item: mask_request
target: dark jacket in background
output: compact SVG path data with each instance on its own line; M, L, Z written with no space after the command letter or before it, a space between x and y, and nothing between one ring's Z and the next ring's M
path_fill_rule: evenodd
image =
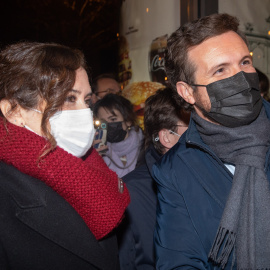
M97 269L108 270L119 269L119 267L116 237L113 235L101 241L97 241L83 220L71 206L65 200L49 187L41 181L22 173L12 166L6 164L1 161L0 169L0 270L7 270L75 270Z
M122 270L140 269L145 270L155 269L154 249L153 242L153 235L156 219L156 205L157 201L156 194L156 189L154 181L151 175L153 164L161 157L152 145L145 151L145 163L142 164L133 171L126 175L123 179L129 191L131 199L131 202L126 211L125 218L118 231L120 266Z

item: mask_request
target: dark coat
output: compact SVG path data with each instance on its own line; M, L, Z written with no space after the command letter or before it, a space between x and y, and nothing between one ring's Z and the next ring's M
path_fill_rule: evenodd
M157 165L153 167L153 172L158 184L158 195L157 222L155 234L155 243L157 260L157 269L161 270L178 269L218 269L210 262L208 262L208 254L214 241L221 217L229 194L231 189L233 176L224 164L202 140L196 128L195 123L191 120L190 125L186 133L182 136L177 144L165 155ZM269 150L266 157L265 170L270 181L269 158ZM270 103L263 102L269 119L270 116ZM230 269L232 259L232 255L229 261L225 269Z
M161 157L153 147L150 147L145 154L145 163L136 168L135 170L123 177L124 182L125 182L130 194L131 202L126 210L125 219L119 228L119 249L120 265L122 270L130 270L134 269L149 270L155 269L153 237L156 219L156 205L157 201L156 194L156 186L151 174L153 164Z
M60 196L49 187L41 181L22 173L13 167L2 162L1 161L0 166L0 262L0 270L27 270L46 270L105 269L110 270L119 268L116 237L112 236L102 241L98 242L77 212Z

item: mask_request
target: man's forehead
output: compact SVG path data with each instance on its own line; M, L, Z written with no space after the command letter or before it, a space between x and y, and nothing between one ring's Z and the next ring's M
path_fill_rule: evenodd
M200 70L206 71L211 69L212 66L226 64L232 61L237 61L237 57L245 54L249 54L248 48L246 44L240 36L234 32L230 31L223 34L207 39L198 45L190 47L188 51L188 60L190 64L195 66L195 71Z

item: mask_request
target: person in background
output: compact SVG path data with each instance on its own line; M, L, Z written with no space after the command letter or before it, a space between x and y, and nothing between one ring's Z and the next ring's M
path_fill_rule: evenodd
M107 73L97 76L93 81L92 86L93 95L92 96L92 103L95 104L98 100L103 98L106 95L110 93L117 94L121 93L121 89L120 85L113 74Z
M116 172L120 178L125 175L136 167L137 161L141 151L143 144L144 137L141 129L136 124L136 115L130 102L130 101L121 96L114 94L109 94L96 102L93 110L95 118L107 122L107 152L102 153L103 158L110 169Z
M160 90L146 100L144 119L145 143L146 152L145 153L145 163L122 178L126 184L131 197L131 202L126 212L125 218L120 226L117 230L119 246L120 267L124 270L139 269L143 270L148 269L155 269L155 263L153 237L156 219L156 207L157 201L156 192L156 188L152 174L152 165L164 154L175 145L188 126L190 113L184 111L178 101L179 97L174 98L174 91L168 87L164 89Z
M269 101L269 96L268 98L269 90L269 81L268 77L264 73L259 70L260 69L255 68L256 71L258 75L259 79L259 85L261 93L261 96L268 101Z
M269 188L270 172L269 168L270 122L270 104L260 96L259 79L252 62L245 35L239 29L239 19L227 14L212 14L181 26L169 37L165 57L165 69L171 85L181 98L186 107L192 110L191 119L188 129L173 150L168 152L153 167L153 172L158 188L158 197L157 220L155 234L156 266L158 270L184 269L268 269L270 265L270 192Z
M129 194L122 181L109 169L96 151L91 148L94 132L92 112L89 108L92 94L83 53L59 44L47 43L21 42L7 47L0 52L0 196L1 213L0 226L0 269L63 269L68 270L81 269L119 269L119 265L116 236L113 231L120 222L129 201Z

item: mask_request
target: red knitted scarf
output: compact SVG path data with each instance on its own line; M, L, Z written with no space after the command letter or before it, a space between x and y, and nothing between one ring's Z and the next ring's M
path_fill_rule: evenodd
M69 203L77 212L80 215L97 239L101 239L116 227L120 221L127 206L130 200L127 188L124 188L124 192L121 194L118 189L118 178L116 174L110 170L95 150L84 160L78 158L57 147L38 162L39 157L46 144L46 140L25 128L19 127L7 122L7 131L2 120L0 118L0 160L12 165L22 172L26 174L41 180L53 189Z

